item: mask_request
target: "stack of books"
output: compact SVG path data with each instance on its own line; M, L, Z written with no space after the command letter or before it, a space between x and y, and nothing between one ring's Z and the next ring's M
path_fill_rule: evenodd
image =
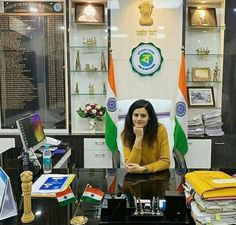
M191 209L191 214L196 224L203 225L211 224L218 225L227 225L236 224L236 179L225 173L220 171L193 171L195 172L190 172L185 175L185 184L184 186L186 194L187 200L191 199L190 203Z
M211 112L207 112L202 115L203 121L204 121L205 133L208 136L220 136L224 135L222 128L223 123L222 122L221 113L220 109L217 109Z
M204 127L202 117L200 114L188 120L188 136L193 137L200 137L204 136Z

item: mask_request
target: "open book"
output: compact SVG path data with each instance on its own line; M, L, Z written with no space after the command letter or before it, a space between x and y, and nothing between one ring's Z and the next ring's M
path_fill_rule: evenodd
M73 180L75 176L74 174L43 174L33 183L32 187L32 191L31 195L34 197L56 197L56 194L54 193L60 192L66 189L70 185Z

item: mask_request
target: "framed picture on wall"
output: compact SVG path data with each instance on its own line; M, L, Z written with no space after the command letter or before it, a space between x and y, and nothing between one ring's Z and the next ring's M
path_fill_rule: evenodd
M196 67L192 68L192 80L195 81L210 81L211 79L210 68L208 67Z
M75 22L82 24L104 24L105 22L105 8L104 4L98 3L86 3L82 2L80 3L76 3L75 8Z
M213 27L217 26L217 21L216 12L215 8L202 8L192 7L188 7L188 11L189 25L191 27Z
M192 87L187 87L188 101L189 107L215 107L215 105L214 92L213 87L197 86L190 86Z

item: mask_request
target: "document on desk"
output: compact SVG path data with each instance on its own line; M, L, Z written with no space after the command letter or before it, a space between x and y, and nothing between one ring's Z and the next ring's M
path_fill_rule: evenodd
M13 194L9 177L7 175L1 167L0 168L0 220L2 220L17 215L17 210L13 195Z
M231 198L236 196L236 179L229 175L221 171L193 171L195 172L190 172L185 175L185 178L187 181L200 196L204 198L209 200L224 199Z
M74 180L75 176L74 174L43 174L33 183L32 187L32 191L31 195L34 197L56 197L56 194L54 193L60 192L64 190L69 186L70 186L71 182Z

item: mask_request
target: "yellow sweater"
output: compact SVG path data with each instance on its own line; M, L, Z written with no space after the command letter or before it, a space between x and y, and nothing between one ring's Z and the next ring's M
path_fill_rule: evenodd
M129 148L123 144L123 149L125 161L125 163L135 163L140 165L141 166L146 166L148 172L152 173L163 170L168 169L170 165L170 161L169 146L167 132L165 127L161 124L159 124L157 136L157 138L152 148L149 148L148 144L144 142L142 148L137 148L133 147L132 149Z

